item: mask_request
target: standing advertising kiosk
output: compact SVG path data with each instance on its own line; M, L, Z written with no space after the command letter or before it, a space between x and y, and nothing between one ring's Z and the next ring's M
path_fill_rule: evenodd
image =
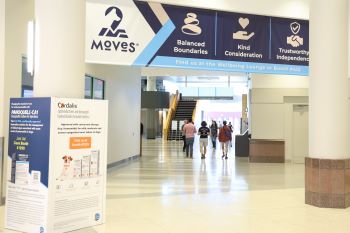
M88 100L55 98L51 98L19 98L11 99L10 106L8 164L5 223L5 228L25 232L42 233L65 232L105 223L107 139L108 102L103 100Z

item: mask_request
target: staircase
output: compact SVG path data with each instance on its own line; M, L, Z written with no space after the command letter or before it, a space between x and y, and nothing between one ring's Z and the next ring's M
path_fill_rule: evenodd
M182 139L182 135L180 121L185 121L183 120L192 118L194 110L196 106L196 101L184 100L180 100L178 103L176 111L172 121L177 121L176 126L177 124L176 130L173 129L169 130L168 137L167 139L170 140L180 140Z

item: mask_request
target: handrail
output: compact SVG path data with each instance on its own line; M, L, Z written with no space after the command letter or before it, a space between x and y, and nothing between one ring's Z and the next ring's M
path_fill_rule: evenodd
M170 130L173 117L174 117L177 107L178 103L180 99L180 93L177 92L174 96L174 97L171 102L165 125L163 127L163 138L166 139L168 138L168 134Z
M198 100L197 99L195 107L193 111L192 117L192 121L195 122L195 119L197 107Z

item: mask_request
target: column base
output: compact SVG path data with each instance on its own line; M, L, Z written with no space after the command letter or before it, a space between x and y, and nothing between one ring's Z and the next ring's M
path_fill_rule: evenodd
M342 159L338 160L326 159L311 158L307 157L305 160L305 203L314 206L324 208L346 208L350 207L350 159Z

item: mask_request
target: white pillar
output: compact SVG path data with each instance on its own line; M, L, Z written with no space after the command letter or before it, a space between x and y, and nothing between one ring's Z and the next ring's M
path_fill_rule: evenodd
M146 90L149 91L157 91L156 87L156 83L157 77L152 76L148 76L150 77L147 77L147 85Z
M4 84L5 72L5 0L0 0L0 141L3 136L4 138L4 88L5 88Z
M36 35L35 39L36 41L34 85L34 96L38 97L45 96L52 96L63 97L80 98L84 98L85 52L84 54L85 34L85 0L35 0L35 9Z
M329 159L342 159L350 157L349 128L350 116L349 118L348 81L347 75L348 43L348 0L342 0L333 1L325 0L312 0L310 11L310 77L309 100L310 104L309 121L309 143L310 141L309 153L310 157L314 158Z

